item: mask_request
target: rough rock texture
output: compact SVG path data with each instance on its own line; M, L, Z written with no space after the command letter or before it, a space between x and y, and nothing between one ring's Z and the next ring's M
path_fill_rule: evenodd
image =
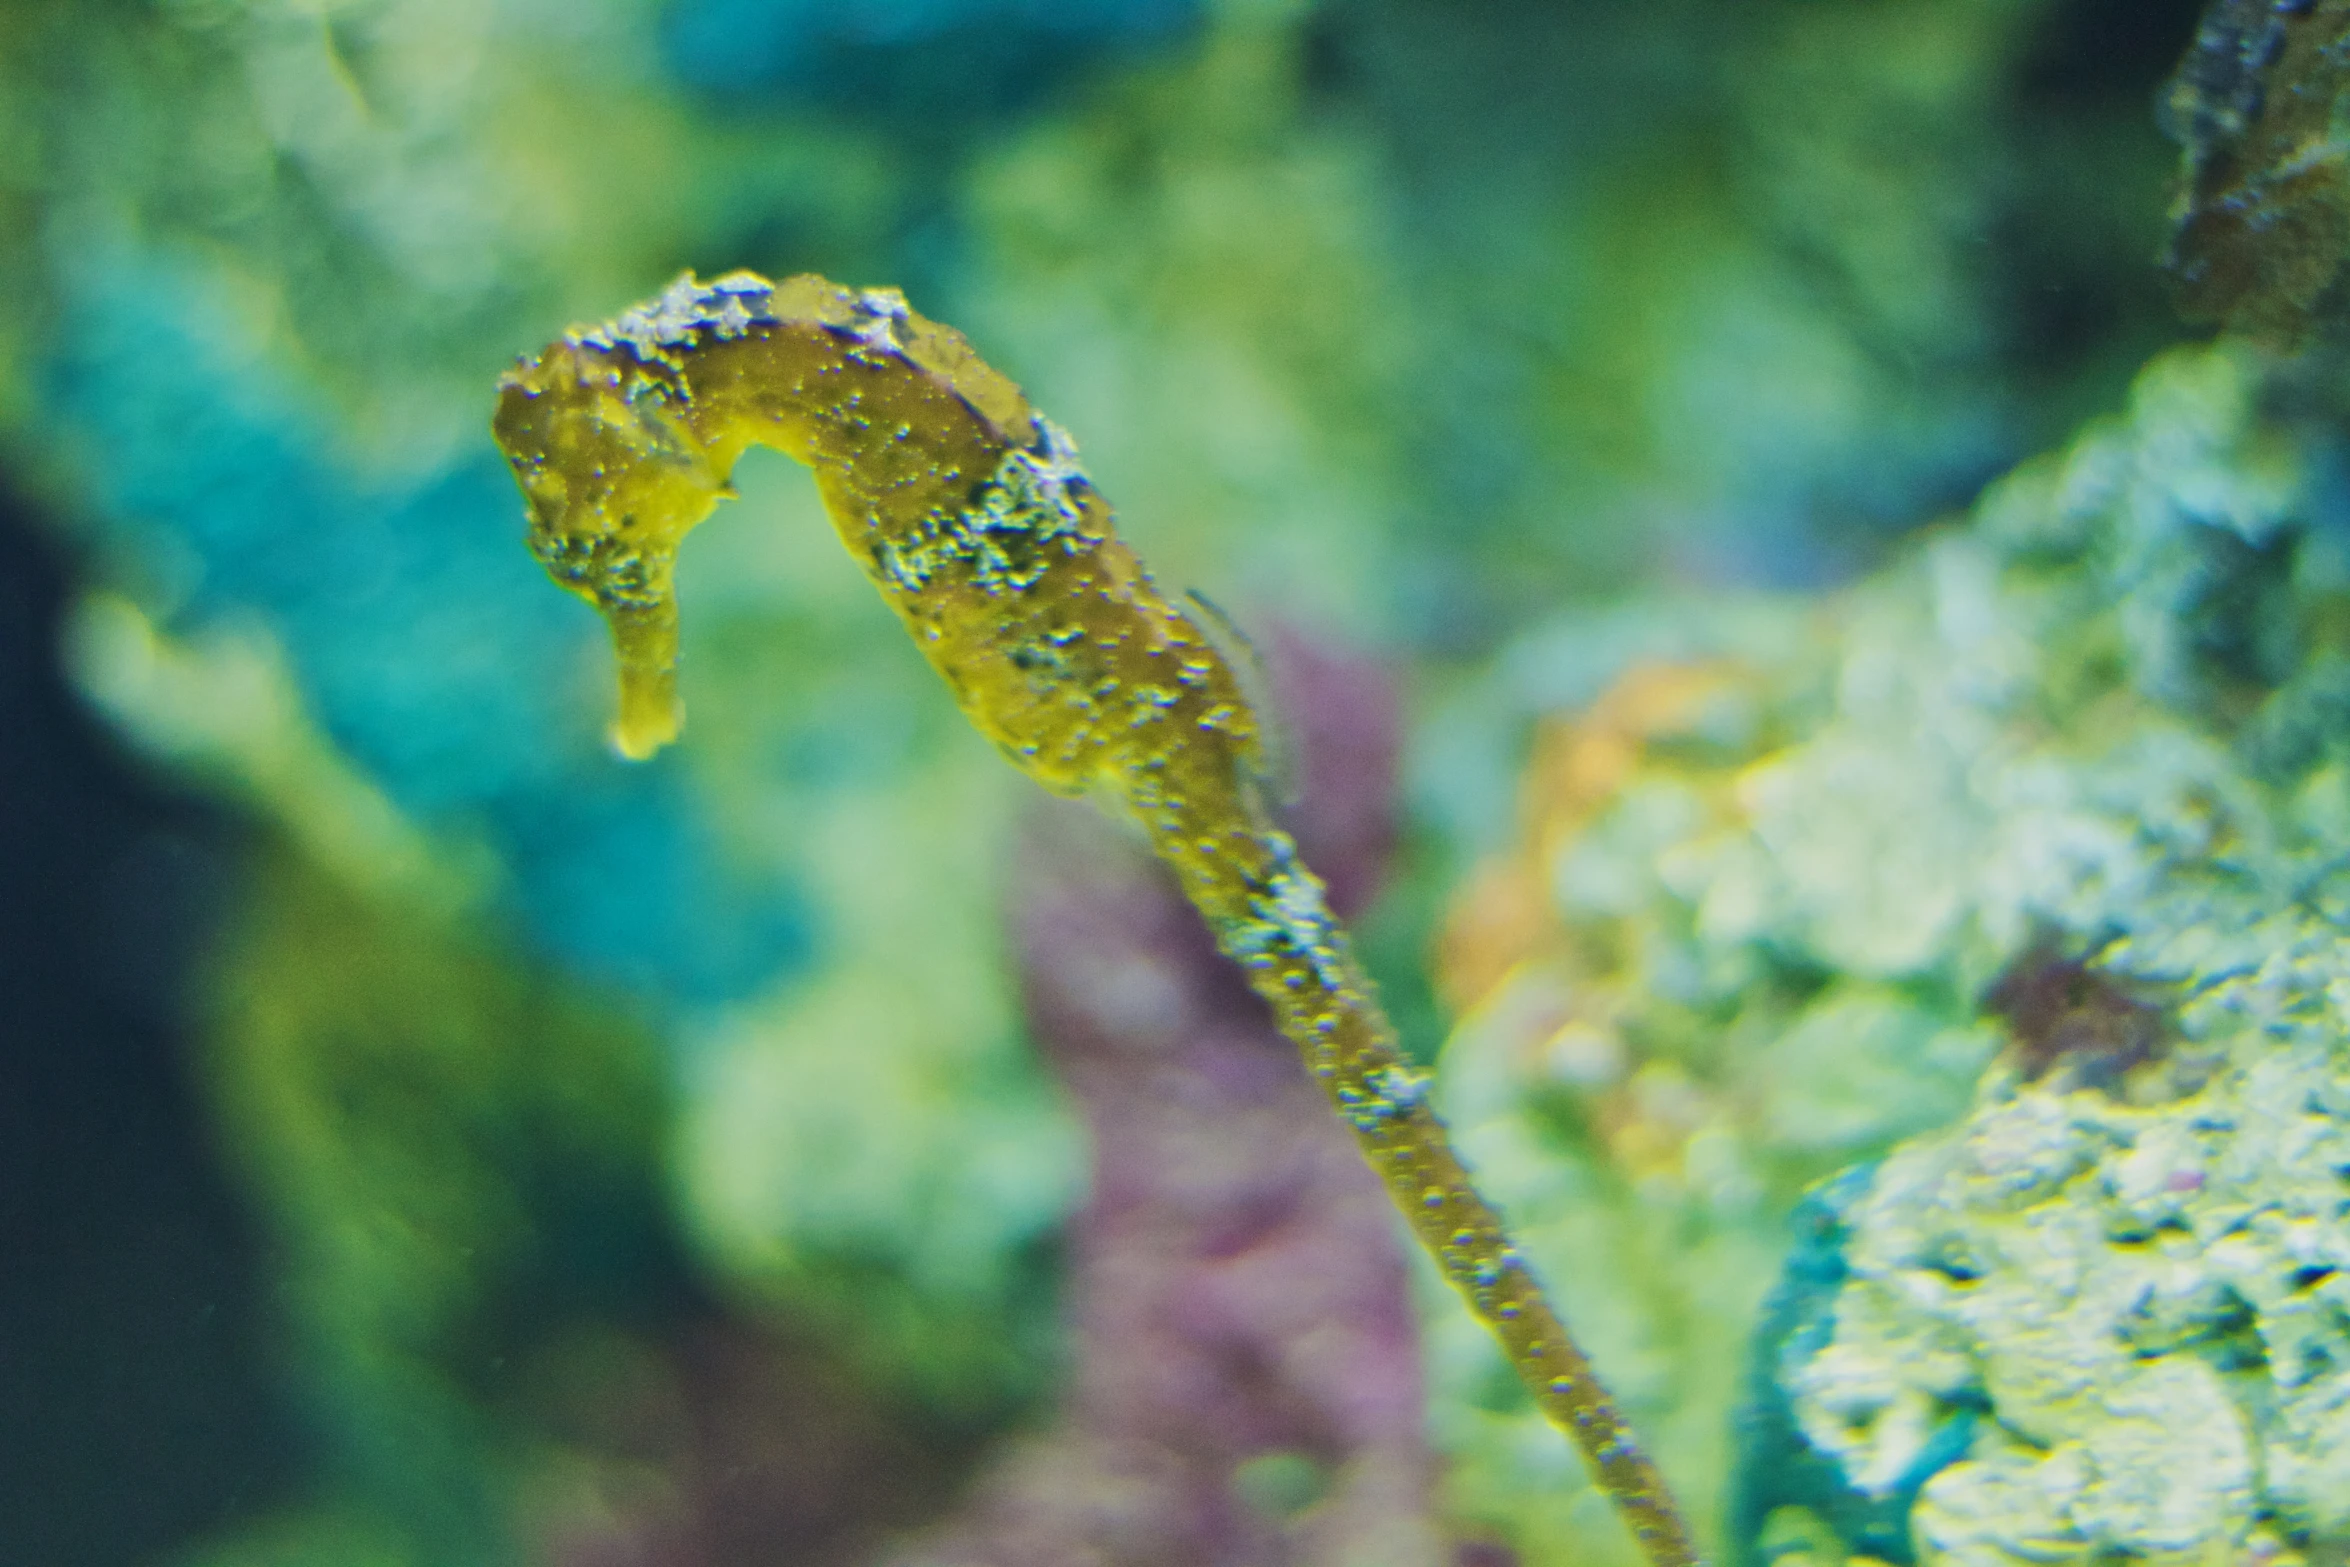
M2126 411L1991 488L1971 518L1828 605L1717 610L1644 629L1653 658L1551 729L1530 772L1527 840L1462 901L1444 953L1445 983L1471 1010L1446 1052L1447 1105L1661 1447L1736 1552L1981 1563L2126 1554L2179 1561L2343 1544L2350 1363L2336 1272L2350 1239L2344 1038L2350 820L2343 504L2321 375L2225 346L2169 353L2141 374ZM1506 1515L1522 1418L1439 1372L1439 1422L1472 1504ZM1760 1362L1731 1452L1709 1445L1739 1385L1702 1352L1761 1313ZM1767 1311L1751 1289L1801 1185L1851 1165L1801 1216L1802 1246Z
M2221 349L2166 357L2143 376L2130 413L1994 491L1971 531L1937 542L1906 593L1894 583L1847 641L1847 671L1878 663L1877 697L1929 720L1909 732L1823 733L1779 764L1791 795L1862 811L1836 777L1886 779L1875 813L1930 823L1941 852L1881 882L1880 938L1903 907L1933 911L1913 940L2008 972L1985 998L2015 1040L1962 1122L1904 1145L1838 1203L1847 1278L1817 1318L1829 1331L1782 1347L1775 1371L1804 1437L1865 1498L1919 1485L1910 1541L1924 1561L2194 1560L2342 1547L2350 1520L2350 1343L2336 1271L2350 1252L2350 1063L2342 1050L2350 963L2341 851L2350 805L2339 734L2340 500L2327 486L2326 439L2262 414L2293 395L2251 355ZM1886 657L1904 596L1939 657Z

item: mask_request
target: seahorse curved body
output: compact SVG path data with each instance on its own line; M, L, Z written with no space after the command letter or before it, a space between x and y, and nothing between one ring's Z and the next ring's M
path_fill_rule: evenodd
M956 333L913 314L895 290L850 291L811 276L776 284L742 272L703 285L690 276L605 325L576 330L505 377L493 427L528 500L531 546L558 581L597 604L612 626L622 682L616 744L644 756L677 734L675 549L726 493L733 464L753 443L776 447L811 466L835 527L977 726L1047 788L1111 793L1139 820L1228 955L1244 966L1433 1257L1497 1336L1544 1411L1576 1440L1656 1567L1694 1563L1698 1556L1662 1482L1458 1160L1320 887L1260 798L1260 735L1237 673L1114 533L1108 508L1076 463L1074 445Z

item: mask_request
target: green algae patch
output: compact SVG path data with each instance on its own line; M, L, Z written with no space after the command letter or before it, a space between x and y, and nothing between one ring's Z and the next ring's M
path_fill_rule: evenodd
M837 1551L881 1520L910 1528L945 1509L985 1439L1011 1425L1046 1375L1030 1331L980 1300L925 1322L918 1293L880 1266L854 1277L858 1311L838 1310L813 1286L758 1313L727 1310L673 1207L666 1146L673 1101L654 1033L624 1005L565 982L448 913L350 884L281 842L257 855L208 989L207 1076L223 1134L281 1263L275 1351L308 1391L315 1488L284 1513L193 1557L194 1564L344 1561L389 1567L537 1560L559 1553L588 1519L667 1529L723 1526ZM791 1483L824 1463L872 1477L836 1495Z

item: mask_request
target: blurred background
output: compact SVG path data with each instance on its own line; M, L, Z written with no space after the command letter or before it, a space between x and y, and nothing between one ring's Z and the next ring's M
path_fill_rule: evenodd
M1206 592L1259 641L1301 757L1300 836L1344 896L1411 1049L1446 1070L1450 1106L1713 1540L1726 1539L1742 1359L1804 1185L1956 1112L1988 1046L1945 1030L1858 1090L1836 1052L1912 1026L1877 1014L1820 1023L1745 1097L1713 1095L1699 1023L1633 1038L1484 1004L1552 896L1609 914L1606 892L1508 880L1591 776L1548 716L1612 696L1617 747L1710 743L1708 689L1625 686L1628 668L1803 628L1801 610L2102 409L2178 328L2155 271L2174 165L2151 108L2196 23L2182 0L0 0L0 1561L34 1567L289 1564L1624 1562L1616 1526L1458 1310L1404 1256L1377 1196L1130 847L1051 811L972 734L829 534L804 473L769 453L682 560L688 743L641 767L603 748L610 659L591 612L540 577L487 422L498 372L575 321L604 318L690 267L900 285L1063 422L1160 579ZM1540 1043L1536 1076L1478 1072L1493 1028Z

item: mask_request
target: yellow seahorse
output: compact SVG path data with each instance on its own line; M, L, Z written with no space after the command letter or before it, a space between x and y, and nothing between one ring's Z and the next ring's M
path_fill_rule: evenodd
M689 275L603 326L576 329L504 378L493 428L527 498L532 548L557 581L593 602L611 623L621 678L614 742L629 756L647 756L679 732L674 555L685 534L717 506L736 461L751 444L773 446L811 466L835 527L976 725L1044 786L1069 794L1100 788L1133 813L1231 958L1243 965L1441 1269L1496 1335L1543 1410L1578 1442L1654 1567L1687 1567L1698 1554L1663 1482L1457 1158L1320 887L1263 801L1260 733L1237 674L1198 625L1156 588L1076 460L1074 444L956 332L916 316L896 290L851 291L809 275L776 284L742 271L702 284Z

